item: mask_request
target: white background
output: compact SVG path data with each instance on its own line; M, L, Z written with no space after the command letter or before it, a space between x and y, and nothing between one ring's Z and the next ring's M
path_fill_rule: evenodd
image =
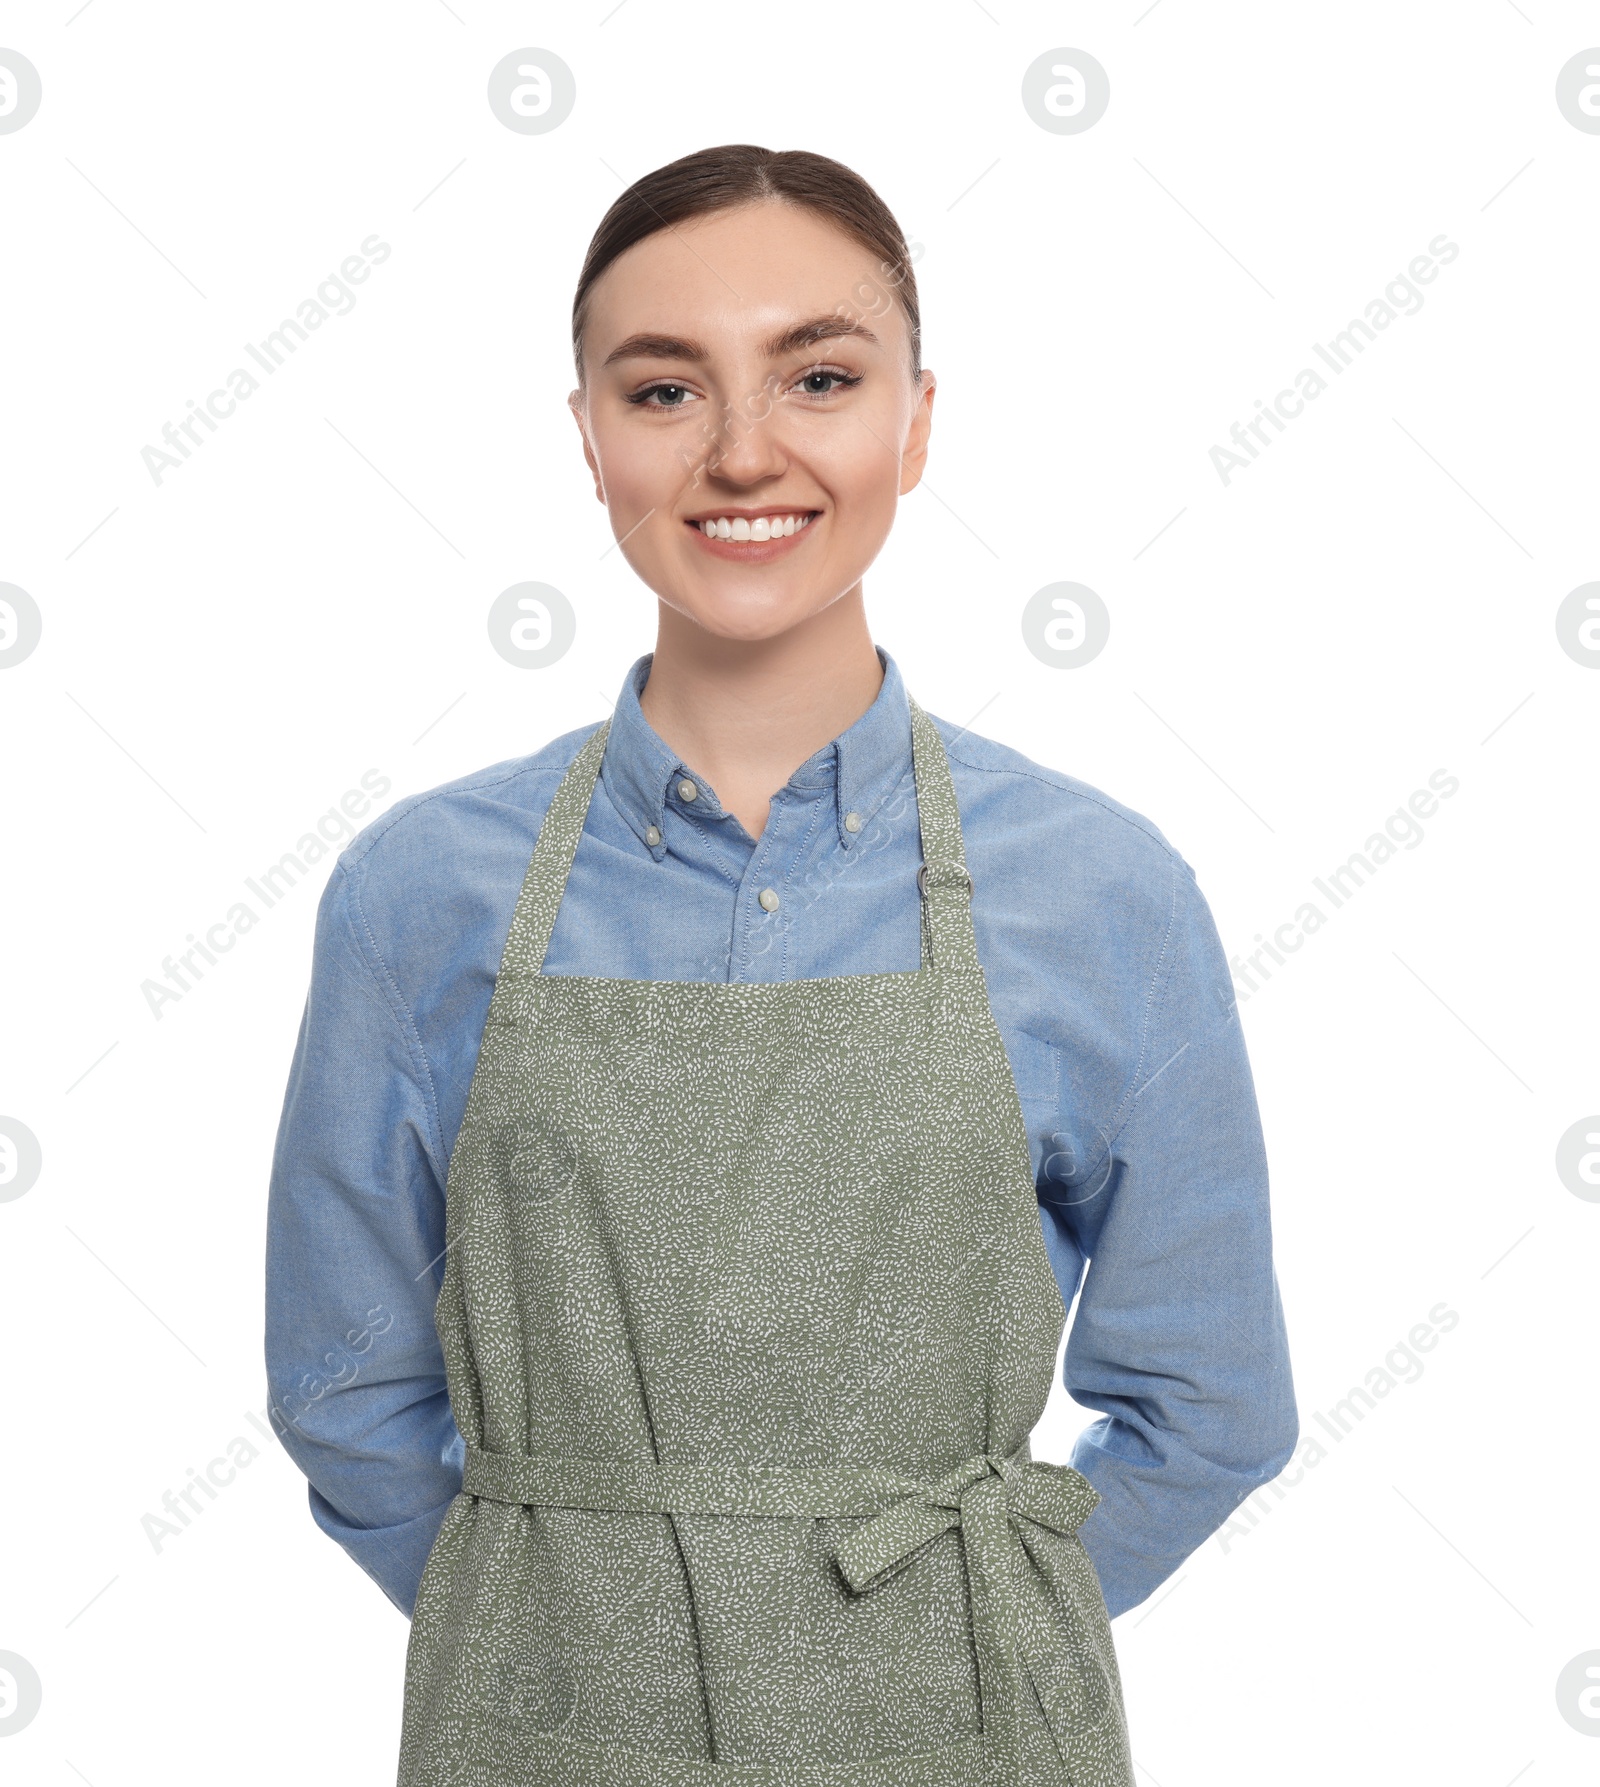
M44 1708L0 1753L14 1782L393 1781L407 1624L310 1518L299 1472L260 1434L263 1215L271 1148L305 989L322 866L158 1021L139 989L372 768L393 779L384 805L603 717L626 665L653 642L654 601L614 550L566 409L570 294L587 237L621 184L686 151L726 140L822 150L861 170L919 244L926 358L940 377L931 460L867 586L872 626L925 706L1099 786L1153 820L1194 865L1230 952L1250 951L1440 768L1461 788L1241 1009L1268 1141L1277 1257L1304 1428L1328 1453L1115 1626L1141 1784L1448 1780L1456 1787L1592 1782L1600 1746L1560 1717L1556 1676L1600 1640L1593 1506L1596 1206L1562 1185L1556 1142L1600 1106L1593 1032L1597 674L1559 649L1555 609L1597 571L1595 286L1600 144L1556 109L1556 71L1600 38L1600 6L1567 0L1295 6L1174 0L808 8L415 1L256 5L10 4L0 34L42 73L40 113L0 143L4 324L1 574L40 606L43 643L0 679L5 901L0 1109L39 1136L43 1174L0 1213L5 1469L0 1644L38 1669ZM139 454L374 232L394 250L338 316L158 486ZM1224 485L1207 456L1443 231L1460 256L1251 467ZM578 611L577 643L553 669L515 669L490 650L484 616L496 593L524 578L556 584ZM519 46L553 49L577 75L576 109L549 135L515 135L487 107L487 71ZM1090 584L1112 614L1108 649L1077 671L1036 661L1018 627L1026 598L1057 579ZM1022 109L1022 71L1055 46L1088 49L1110 71L1110 109L1082 135L1046 133ZM1442 1301L1460 1321L1343 1440L1316 1422ZM157 1553L140 1519L243 1434L257 1458ZM1086 1416L1058 1392L1036 1450L1059 1459Z

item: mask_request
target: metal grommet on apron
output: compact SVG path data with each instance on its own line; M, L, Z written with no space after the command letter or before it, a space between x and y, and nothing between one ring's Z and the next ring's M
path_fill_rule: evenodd
M1022 1110L977 956L958 805L936 728L909 702L922 852L922 961L919 970L765 983L654 981L544 974L545 953L594 789L610 722L587 739L550 803L515 908L446 1185L446 1264L435 1316L466 1467L422 1576L406 1658L399 1787L1119 1787L1133 1787L1118 1665L1099 1583L1077 1531L1099 1497L1080 1472L1030 1458L1029 1437L1048 1400L1067 1310L1046 1256Z

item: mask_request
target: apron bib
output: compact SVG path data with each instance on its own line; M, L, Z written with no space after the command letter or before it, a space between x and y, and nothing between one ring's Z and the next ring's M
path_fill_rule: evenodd
M406 1660L398 1787L1134 1787L1117 1661L1099 1583L1076 1529L1100 1498L1078 1471L1031 1459L1028 1441L1050 1392L1067 1310L1044 1249L1024 1119L975 948L959 814L942 741L916 702L909 703L921 841L922 967L909 971L750 984L545 975L542 964L602 759L609 721L590 736L562 780L538 834L507 940L447 1181L447 1258L435 1315L466 1466L421 1578Z

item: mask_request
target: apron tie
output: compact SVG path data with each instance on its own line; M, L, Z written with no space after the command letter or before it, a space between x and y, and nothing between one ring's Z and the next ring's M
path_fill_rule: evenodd
M1101 1498L1086 1478L1072 1468L982 1454L971 1458L931 1486L908 1495L860 1527L835 1549L835 1559L853 1592L868 1593L898 1573L931 1541L954 1526L961 1529L978 1666L982 1728L998 1782L1022 1779L1021 1673L1026 1666L1039 1681L1047 1660L1036 1656L1021 1614L1012 1567L1010 1524L1026 1520L1063 1536L1072 1534Z
M1026 1669L1037 1688L1051 1680L1048 1621L1043 1631L1016 1591L1011 1527L1025 1523L1070 1536L1101 1499L1087 1478L1071 1467L1013 1456L975 1455L930 1485L886 1466L703 1465L497 1453L466 1444L463 1492L515 1505L631 1512L781 1518L868 1517L835 1548L834 1557L852 1593L868 1594L906 1567L925 1546L955 1526L961 1530L978 1668L981 1723L993 1781L1013 1787L1022 1770L1022 1672ZM1057 1707L1053 1693L1044 1713L1063 1768L1074 1709Z

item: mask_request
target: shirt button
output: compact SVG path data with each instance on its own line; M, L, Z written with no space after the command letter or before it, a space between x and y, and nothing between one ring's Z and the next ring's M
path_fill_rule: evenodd
M685 778L678 783L678 793L685 802L693 802L697 797L699 792L696 784L692 780Z
M780 901L779 896L774 889L768 887L761 890L758 896L759 903L766 912L773 912L779 907Z
M662 831L653 824L646 829L645 836L646 843L653 848L660 845L662 841Z
M844 817L845 829L852 834L860 831L862 821L859 812L849 810Z

